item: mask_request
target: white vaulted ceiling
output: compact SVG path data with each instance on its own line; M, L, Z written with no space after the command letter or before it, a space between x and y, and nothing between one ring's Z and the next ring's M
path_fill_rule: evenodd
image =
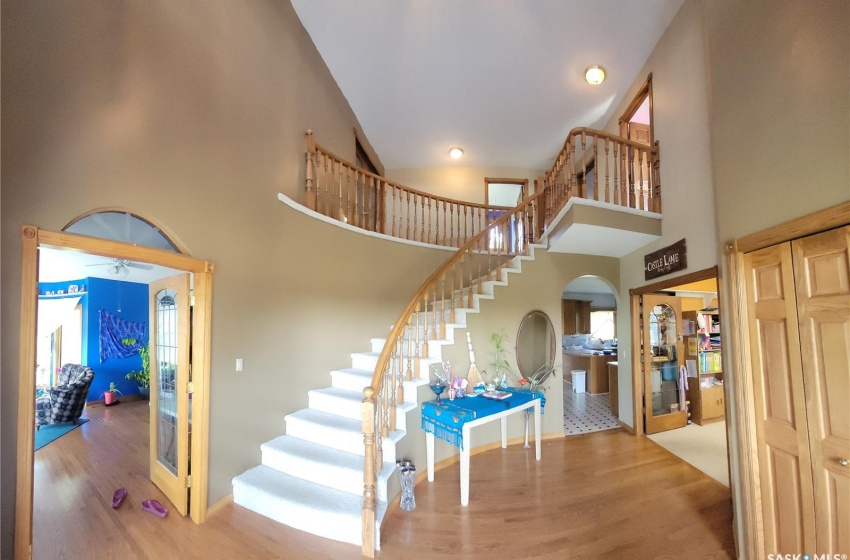
M547 168L571 128L579 126L602 127L611 116L684 0L291 0L297 12L386 168L437 167L451 165ZM590 86L583 80L584 69L594 64L605 67L608 79L600 86ZM449 159L448 149L460 145L466 152L459 164Z

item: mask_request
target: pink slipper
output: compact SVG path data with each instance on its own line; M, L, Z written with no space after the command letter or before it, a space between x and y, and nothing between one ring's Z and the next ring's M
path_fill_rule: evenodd
M151 513L161 518L166 517L168 511L159 501L151 499L153 500L147 500L142 502L142 509Z
M112 508L118 508L122 503L127 494L127 489L123 487L118 489L114 493L112 501Z

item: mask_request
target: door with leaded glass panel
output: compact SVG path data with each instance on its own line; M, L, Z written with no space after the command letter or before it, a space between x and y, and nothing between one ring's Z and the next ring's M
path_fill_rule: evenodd
M189 274L179 274L150 283L150 357L151 379L150 406L150 478L165 494L179 513L184 516L188 513L190 410L189 335L190 283Z

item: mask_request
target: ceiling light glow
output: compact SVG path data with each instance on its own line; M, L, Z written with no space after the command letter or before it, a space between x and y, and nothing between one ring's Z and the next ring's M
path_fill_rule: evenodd
M458 147L455 147L450 149L449 154L451 158L456 160L462 158L463 154L464 153L462 149Z
M605 70L601 66L595 65L586 69L585 74L585 78L588 83L592 85L598 85L602 83L605 79L606 75Z

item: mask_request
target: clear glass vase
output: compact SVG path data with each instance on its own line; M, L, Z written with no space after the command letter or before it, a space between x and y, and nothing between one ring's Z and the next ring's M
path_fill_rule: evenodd
M416 470L414 466L409 464L400 467L401 485L401 495L400 506L402 510L410 511L416 508L414 493L414 482Z

